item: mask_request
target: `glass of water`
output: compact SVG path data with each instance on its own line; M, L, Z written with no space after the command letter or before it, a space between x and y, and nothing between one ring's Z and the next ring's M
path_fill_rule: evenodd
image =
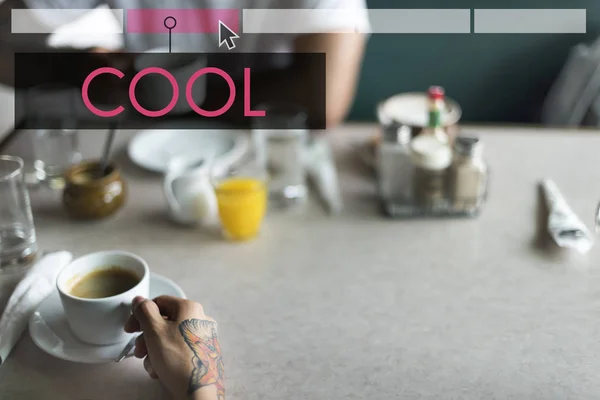
M253 138L256 150L257 160L268 170L269 204L280 207L304 202L307 197L308 191L306 183L306 169L304 163L304 156L308 138L307 115L300 109L292 105L264 105L257 108L266 111L266 116L254 120L253 127Z
M36 176L39 180L45 183L52 189L60 189L64 188L64 172L72 165L81 161L81 155L78 149L78 135L76 130L72 129L38 129L33 131L33 146L35 157L34 165Z
M82 160L78 150L78 135L76 127L78 103L81 102L80 92L74 87L66 85L53 83L51 84L44 84L28 89L26 93L26 109L28 121L34 122L31 132L35 159L34 164L36 179L53 189L62 189L64 185L63 172L73 164Z
M24 163L21 158L9 156L0 156L0 269L13 266L27 266L35 259L37 252L36 237L29 197L24 178Z

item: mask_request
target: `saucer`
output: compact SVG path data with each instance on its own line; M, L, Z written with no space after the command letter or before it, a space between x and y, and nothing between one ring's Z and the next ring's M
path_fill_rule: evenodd
M58 358L69 361L81 363L107 363L114 362L126 345L127 341L113 345L97 346L84 343L74 337L67 323L57 289L46 298L32 315L29 321L29 332L34 343L45 352ZM185 298L185 294L177 284L165 277L152 273L150 279L150 299L163 295L168 295Z
M226 165L239 161L247 151L249 144L249 140L243 132L229 129L208 129L204 130L192 129L158 129L140 131L128 144L128 153L131 160L137 165L148 170L160 173L166 173L171 159L177 156L195 159L209 159L215 157L217 162Z

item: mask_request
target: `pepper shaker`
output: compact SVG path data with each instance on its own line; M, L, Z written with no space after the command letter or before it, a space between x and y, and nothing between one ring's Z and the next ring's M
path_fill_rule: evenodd
M476 214L485 199L489 178L489 169L483 157L483 144L478 137L460 136L455 140L454 147L454 155L452 164L449 175L449 191L453 209L458 212L463 212L469 214Z

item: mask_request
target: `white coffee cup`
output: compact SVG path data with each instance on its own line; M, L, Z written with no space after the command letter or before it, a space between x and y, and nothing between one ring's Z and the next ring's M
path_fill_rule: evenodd
M163 68L172 74L179 86L179 97L175 106L167 115L173 115L194 112L187 102L186 91L187 83L194 74L207 66L207 57L201 54L185 53L175 49L171 51L167 47L152 49L138 56L135 61L135 68L138 72L151 67ZM169 103L173 95L173 89L166 77L156 74L145 75L139 82L138 86L143 100L142 104L154 111L161 109ZM201 76L195 82L192 89L192 96L196 104L202 104L205 98L206 87L206 76Z
M131 335L124 331L124 326L130 315L132 302L136 296L149 297L150 272L147 263L137 255L122 251L104 251L89 254L74 260L59 273L56 283L67 321L74 335L83 342L96 345L107 345L119 343L130 339ZM79 279L92 272L116 266L139 276L139 282L132 288L118 295L102 298L87 298L77 297L71 294L72 289Z

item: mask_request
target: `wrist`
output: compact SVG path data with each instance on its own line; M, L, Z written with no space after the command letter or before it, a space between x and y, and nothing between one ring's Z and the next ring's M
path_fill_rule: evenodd
M201 391L196 391L188 397L188 400L209 400L199 392Z
M199 390L198 390L190 394L189 394L184 397L182 397L182 400L213 400L212 398L208 397ZM216 399L217 398L213 399L216 400Z
M181 397L182 400L221 400L217 395L216 389L211 384L210 386L206 386L194 391L194 392L184 397Z

